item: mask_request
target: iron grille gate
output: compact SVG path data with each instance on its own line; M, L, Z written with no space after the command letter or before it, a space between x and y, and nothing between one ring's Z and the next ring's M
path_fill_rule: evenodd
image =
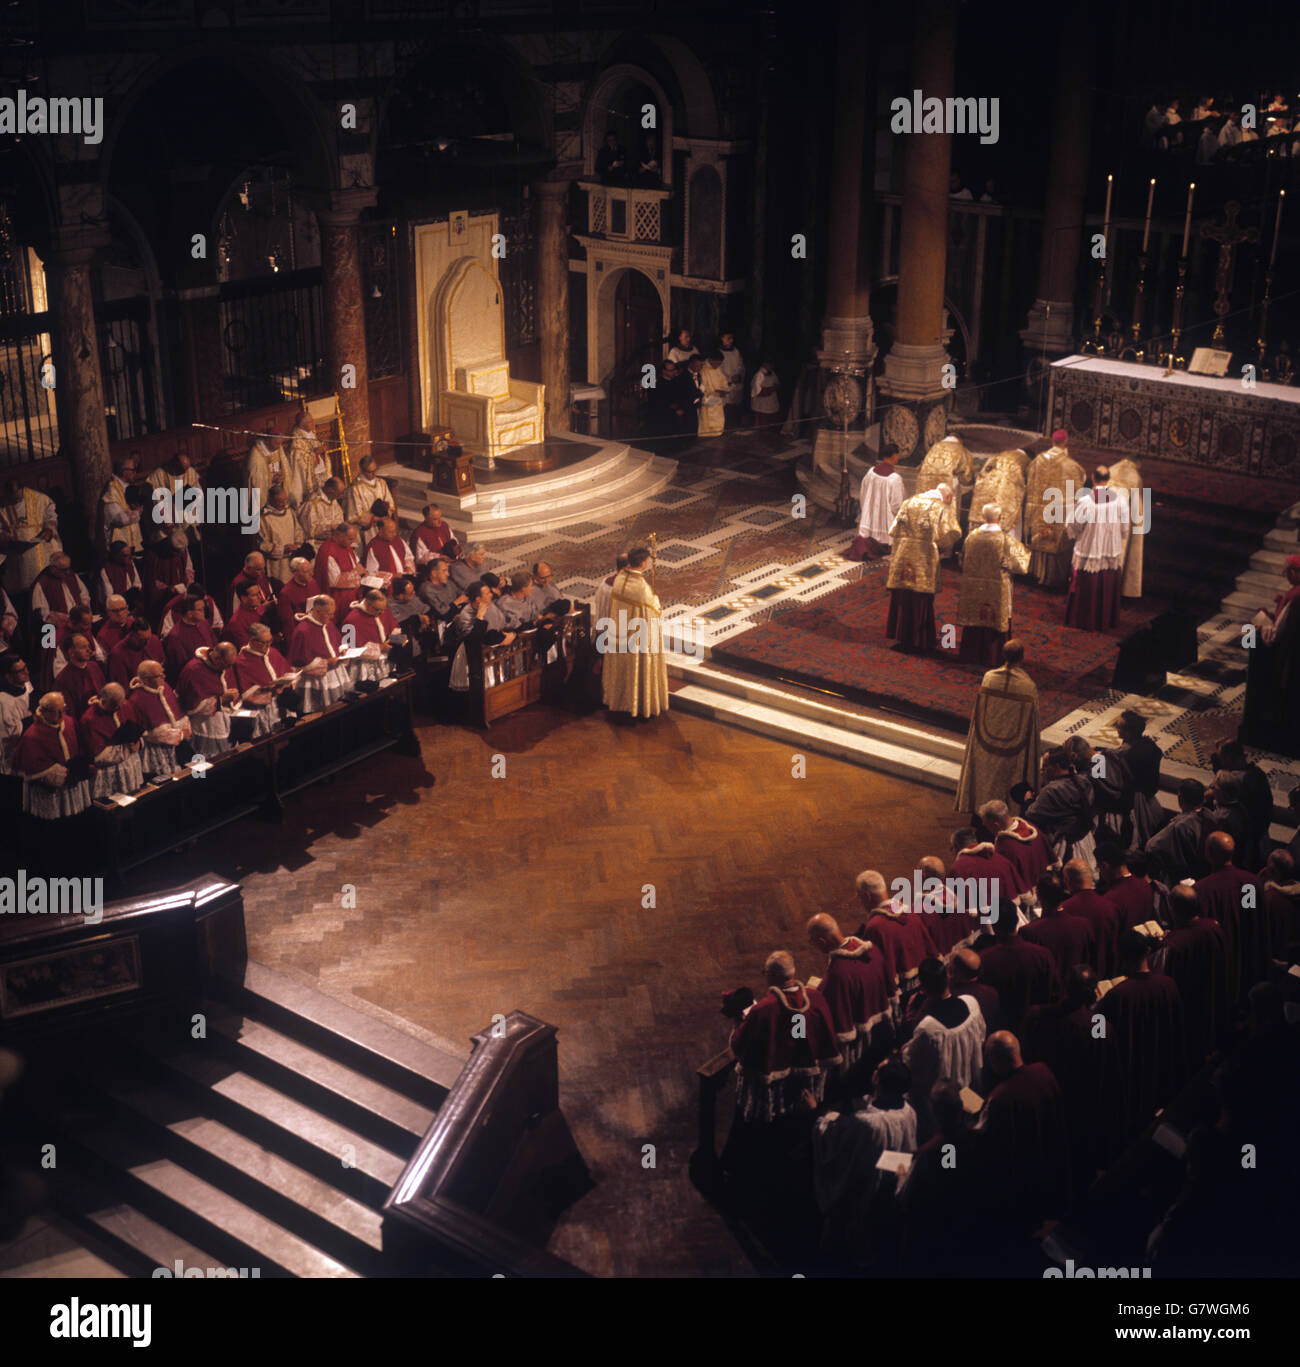
M231 414L284 401L318 396L330 391L326 377L321 272L318 268L289 273L269 280L229 282L220 286L220 316L224 358L223 379L226 413Z
M96 326L107 430L110 441L130 440L159 429L154 361L155 355L150 332L150 301L142 296L100 304L96 309Z

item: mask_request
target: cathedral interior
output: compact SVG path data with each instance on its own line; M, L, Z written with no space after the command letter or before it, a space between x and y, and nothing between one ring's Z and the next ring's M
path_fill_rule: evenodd
M0 23L0 676L0 1278L99 1296L114 1278L851 1278L1124 1277L1260 1279L1294 1275L1295 1077L1300 966L1300 392L1300 92L1273 12L1104 0L1091 6L852 0L11 0ZM1008 804L1045 852L1014 892L1027 951L993 990L1022 934L923 910L922 874L999 850ZM1041 470L1125 514L1123 538L1089 560L1054 532ZM1016 641L1034 691L1032 736L981 741L984 697ZM978 536L1024 551L992 562L994 606L970 618ZM832 995L836 956L884 983L881 1011ZM1089 828L1049 825L1052 782L1088 790ZM1130 756L1142 735L1155 767L1105 788L1106 756ZM649 663L629 663L624 608L651 630ZM1026 766L974 779L979 746ZM919 890L901 909L872 894L880 879ZM1166 834L1205 819L1183 864ZM218 683L192 707L187 687L208 662ZM1214 909L1225 876L1244 905Z

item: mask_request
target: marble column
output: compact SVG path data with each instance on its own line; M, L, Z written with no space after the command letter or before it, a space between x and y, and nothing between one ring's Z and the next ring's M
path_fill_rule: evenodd
M1031 367L1036 359L1053 359L1073 351L1075 334L1074 301L1079 270L1086 195L1090 104L1087 30L1076 18L1065 18L1054 70L1057 78L1052 141L1049 164L1037 295L1021 333Z
M320 225L327 376L330 387L337 393L352 470L355 476L360 459L371 452L368 379L359 233L360 207L334 205L317 213ZM344 382L344 366L352 367L346 388Z
M898 445L900 461L918 461L930 444L945 435L952 388L944 384L944 366L950 362L944 342L944 305L951 133L914 131L907 136L904 163L896 337L879 384L890 405L882 420L884 437ZM912 84L925 100L954 96L955 33L955 0L918 0L914 13Z
M74 496L82 509L93 534L101 495L111 473L108 431L93 302L92 271L96 256L95 246L56 246L49 263L53 280L52 310L58 322L53 339L56 402L60 452L70 462Z
M569 429L570 366L569 361L569 255L568 210L569 183L565 181L542 181L533 186L537 202L538 321L542 382L545 387L545 430L548 435Z
M858 0L842 0L838 16L831 187L827 240L826 308L818 357L823 395L836 381L837 373L847 373L862 401L846 432L843 423L826 414L814 434L814 478L839 485L845 445L851 450L860 443L870 400L871 368L876 355L869 307L871 271L868 247L868 209L871 187L867 170L872 149L867 137L867 7Z

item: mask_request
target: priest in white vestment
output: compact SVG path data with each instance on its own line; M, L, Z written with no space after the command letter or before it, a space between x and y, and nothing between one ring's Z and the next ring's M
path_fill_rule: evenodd
M1094 475L1094 489L1081 491L1067 511L1066 531L1074 540L1072 577L1066 605L1065 624L1083 630L1106 631L1118 624L1125 543L1125 530L1130 520L1127 493L1109 487L1109 467L1099 466Z
M878 1065L873 1078L873 1095L843 1112L832 1111L818 1118L813 1134L814 1189L824 1220L824 1243L828 1252L852 1255L865 1255L870 1234L871 1212L882 1177L876 1165L884 1151L913 1153L917 1150L918 1128L916 1112L906 1099L911 1080L909 1069L892 1058ZM805 1106L812 1097L805 1093Z
M277 432L269 432L255 439L247 457L246 474L246 485L250 492L256 491L258 511L269 504L271 488L277 484L283 484L283 470L284 464L282 450L283 436Z
M882 558L892 547L891 529L905 498L904 483L893 462L898 448L890 442L882 446L880 459L862 479L859 496L860 519L857 537L845 553L846 559L863 560Z
M919 969L920 989L924 1003L911 1038L902 1050L902 1059L912 1073L910 1099L917 1112L920 1136L927 1139L934 1126L928 1103L931 1089L940 1078L948 1078L959 1088L979 1089L982 1064L982 1054L987 1028L979 1003L974 996L955 996L951 993L945 966L938 958L924 960Z
M0 536L10 543L5 547L7 558L4 566L6 590L14 594L25 594L31 589L38 575L63 548L58 533L58 515L53 501L41 491L20 486L15 480L8 480L5 485L0 505Z
M288 454L285 462L284 481L290 505L295 510L314 492L322 486L329 473L323 445L316 435L313 417L309 410L303 409L297 416L294 427L290 434Z

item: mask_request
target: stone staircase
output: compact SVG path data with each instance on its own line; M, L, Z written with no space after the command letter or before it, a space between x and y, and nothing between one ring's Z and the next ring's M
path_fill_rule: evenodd
M381 1207L465 1065L438 1045L251 962L243 980L206 1003L206 1038L194 1040L187 1020L168 1030L146 1020L119 1024L86 1038L27 1050L32 1090L7 1118L10 1147L30 1157L34 1145L54 1144L58 1164L43 1174L51 1204L93 1252L129 1276L150 1276L154 1268L257 1269L259 1277L370 1276L409 1271L384 1247Z
M935 787L956 792L965 741L858 709L850 710L830 702L818 702L797 691L681 654L669 655L669 678L681 682L672 693L672 706L786 742L798 750L810 750Z
M596 454L552 472L482 483L473 495L459 498L434 489L431 475L408 465L388 466L383 472L393 491L402 525L408 530L422 520L421 507L437 501L461 542L485 543L526 533L543 532L591 520L606 522L617 519L664 489L673 479L677 462L615 442L601 442Z
M668 655L672 707L782 741L794 751L811 751L956 794L966 740L860 708L851 709L838 702L817 702L799 690L746 675L679 653ZM1162 767L1162 789L1157 798L1168 811L1176 812L1178 784L1187 777L1209 782L1209 772L1167 758ZM1273 839L1287 842L1296 831L1285 793L1274 789ZM1051 727L1043 733L1045 744L1061 742Z
M799 750L809 750L955 793L964 751L964 736L945 735L902 718L888 717L829 696L824 703L808 697L809 690L758 678L712 663L708 646L687 650L669 622L665 627L665 643L678 648L668 654L673 706L780 740ZM1207 616L1199 631L1201 658L1240 640L1240 627L1286 586L1283 571L1287 555L1299 553L1300 504L1296 504L1270 524L1259 517L1257 550L1248 552L1250 532L1228 526L1226 519L1206 511L1205 539L1189 542L1174 519L1159 519L1152 531L1164 523L1164 535L1148 549L1147 590L1158 576L1158 594ZM1209 782L1209 772L1168 758L1162 767L1161 805L1175 812L1177 785L1187 777ZM1288 841L1296 830L1285 792L1274 788L1274 840ZM1066 733L1064 720L1043 731L1044 744L1060 744ZM1228 569L1245 564L1221 603L1216 596ZM1179 577L1184 560L1189 567L1201 562L1195 588ZM1215 558L1217 573L1205 574L1203 565L1207 553Z
M1296 503L1279 518L1273 529L1267 532L1259 549L1250 556L1248 568L1238 575L1233 590L1221 600L1220 611L1247 623L1261 607L1270 606L1276 595L1288 587L1285 578L1285 561L1289 555L1300 554L1300 503Z

